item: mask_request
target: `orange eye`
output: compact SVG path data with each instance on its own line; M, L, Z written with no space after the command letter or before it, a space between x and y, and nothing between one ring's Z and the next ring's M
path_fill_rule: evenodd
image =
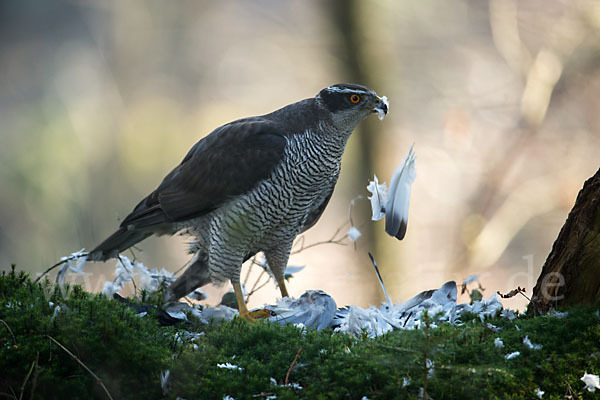
M357 103L360 101L360 96L356 94L354 94L350 96L350 100L351 102L356 104Z

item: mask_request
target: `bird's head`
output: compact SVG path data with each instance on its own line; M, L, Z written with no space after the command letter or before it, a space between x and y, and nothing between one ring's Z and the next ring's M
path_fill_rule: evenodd
M367 87L355 84L337 84L321 90L317 96L317 99L326 109L330 113L333 124L340 129L352 131L358 123L373 113L378 113L381 120L387 114L389 105L386 96L379 97L376 92Z

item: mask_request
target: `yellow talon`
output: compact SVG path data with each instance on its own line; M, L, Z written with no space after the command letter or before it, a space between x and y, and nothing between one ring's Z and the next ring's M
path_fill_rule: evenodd
M240 283L234 283L233 286L238 306L239 316L245 319L250 322L254 322L255 318L251 315L246 306L246 305Z
M265 319L271 317L271 313L270 310L266 309L260 309L256 310L250 311L249 315L255 319Z

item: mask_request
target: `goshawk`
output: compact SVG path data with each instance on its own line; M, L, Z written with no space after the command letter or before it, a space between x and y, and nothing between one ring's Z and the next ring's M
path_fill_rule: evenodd
M262 251L284 297L289 296L284 281L284 273L294 238L316 223L331 198L340 170L341 160L348 138L359 122L373 113L379 113L381 119L388 110L387 99L379 97L372 89L356 84L337 84L323 89L314 97L297 102L265 115L241 119L221 126L195 144L180 163L164 179L157 189L141 201L123 221L118 230L90 252L88 259L94 261L107 260L150 236L186 232L194 236L193 250L195 254L190 266L167 290L165 301L173 301L210 282L218 283L230 280L233 285L241 316L250 319L240 284L240 272L242 263Z

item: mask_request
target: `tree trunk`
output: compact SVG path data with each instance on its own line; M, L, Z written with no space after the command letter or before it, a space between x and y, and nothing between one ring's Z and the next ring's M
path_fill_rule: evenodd
M600 169L594 176L587 180L578 195L575 204L559 234L545 263L536 285L533 290L533 297L527 309L531 312L547 312L551 307L576 304L592 304L600 300Z

